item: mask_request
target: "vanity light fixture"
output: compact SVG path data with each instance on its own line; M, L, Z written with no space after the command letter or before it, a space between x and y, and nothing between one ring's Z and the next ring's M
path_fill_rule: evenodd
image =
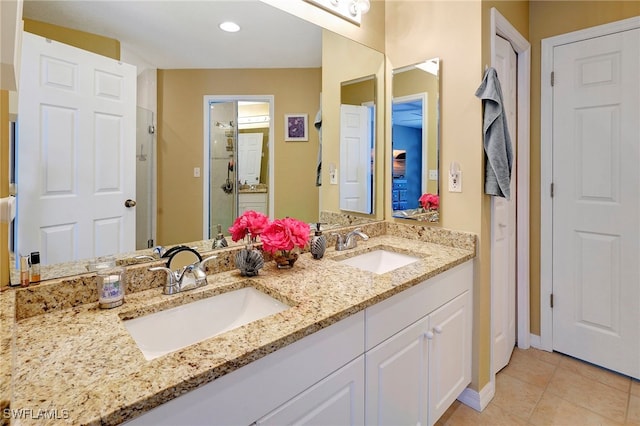
M237 32L241 29L239 25L235 23L230 21L226 21L219 24L219 28L226 32Z
M365 14L369 11L370 7L370 0L351 0L349 6L349 12L350 12L352 16L357 16L359 12L361 15Z
M362 16L370 10L370 0L306 0L306 1L347 20L360 26Z

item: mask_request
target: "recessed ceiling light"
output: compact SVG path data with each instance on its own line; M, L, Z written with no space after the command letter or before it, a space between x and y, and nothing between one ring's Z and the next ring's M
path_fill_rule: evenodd
M240 30L240 26L237 24L233 22L227 21L228 22L224 22L219 25L220 29L227 32L236 32Z

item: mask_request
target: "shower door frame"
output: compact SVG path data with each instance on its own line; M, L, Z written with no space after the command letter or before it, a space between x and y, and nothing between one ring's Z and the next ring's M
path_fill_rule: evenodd
M275 146L274 95L203 95L203 171L202 175L203 187L203 239L210 239L214 237L209 235L210 223L210 166L210 104L213 102L217 103L226 102L263 102L269 104L269 114L270 120L269 124L268 161L268 217L273 220L274 214L275 150ZM237 185L234 185L234 191L237 191ZM225 230L222 232L226 234Z

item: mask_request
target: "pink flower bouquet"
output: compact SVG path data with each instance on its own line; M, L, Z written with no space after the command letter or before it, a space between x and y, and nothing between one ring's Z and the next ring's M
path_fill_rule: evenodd
M310 226L306 223L293 218L276 219L262 232L261 237L263 245L263 250L272 254L272 255L279 251L289 252L295 248L303 248L308 242L310 234Z
M438 209L439 205L439 197L437 194L425 193L419 198L419 202L420 206L426 210L434 210Z
M254 238L262 234L269 225L269 220L267 216L261 213L249 209L236 219L233 224L229 229L233 241L236 242L243 239L248 233Z

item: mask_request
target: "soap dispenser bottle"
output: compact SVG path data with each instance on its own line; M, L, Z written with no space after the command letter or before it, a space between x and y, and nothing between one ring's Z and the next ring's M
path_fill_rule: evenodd
M228 243L224 236L223 235L221 229L221 224L217 224L217 235L213 242L212 249L216 249L228 247Z
M321 223L316 223L316 230L311 242L311 252L314 259L321 259L324 255L326 248L326 242L327 244L326 238L323 234L321 230Z

